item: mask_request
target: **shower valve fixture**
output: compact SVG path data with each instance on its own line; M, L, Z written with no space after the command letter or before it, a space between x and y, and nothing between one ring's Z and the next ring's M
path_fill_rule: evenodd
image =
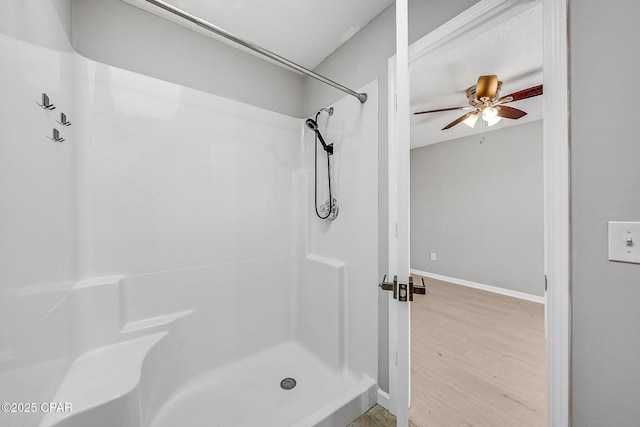
M319 212L324 219L327 219L332 221L335 220L338 215L339 211L339 207L338 202L336 198L332 198L332 202L330 206L329 201L330 200L326 200L319 208Z

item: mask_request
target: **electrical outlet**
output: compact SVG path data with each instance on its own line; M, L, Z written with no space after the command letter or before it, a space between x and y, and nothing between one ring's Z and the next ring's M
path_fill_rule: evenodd
M436 252L431 252L430 257L431 257L431 261L435 261L437 260L437 256Z

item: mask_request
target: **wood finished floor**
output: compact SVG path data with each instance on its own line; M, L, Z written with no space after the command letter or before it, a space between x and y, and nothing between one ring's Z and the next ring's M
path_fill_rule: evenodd
M346 427L396 427L396 417L388 411L379 405L375 405L374 407ZM408 427L417 427L411 421Z
M546 402L544 312L544 305L426 278L427 297L417 296L411 306L412 336L412 405L409 418L418 427L480 426L495 427L538 427L546 425Z

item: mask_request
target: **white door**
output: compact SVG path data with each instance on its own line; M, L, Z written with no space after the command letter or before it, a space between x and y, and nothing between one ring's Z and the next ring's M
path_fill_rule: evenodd
M409 149L410 114L409 109L408 33L408 0L396 0L396 54L395 61L390 61L390 75L396 74L395 81L390 81L389 90L390 108L395 109L395 120L389 120L389 160L388 165L389 187L389 275L387 280L390 284L397 275L394 296L389 294L389 328L390 332L389 353L390 368L389 375L389 407L396 414L398 427L407 427L409 420L410 388L410 322L409 253L409 186L410 182L409 167L410 162Z

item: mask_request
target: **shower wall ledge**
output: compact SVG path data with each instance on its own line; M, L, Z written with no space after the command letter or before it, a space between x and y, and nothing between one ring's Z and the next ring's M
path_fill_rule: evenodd
M67 402L72 403L73 412L50 412L46 414L41 427L84 425L88 421L92 426L100 425L95 413L87 414L86 412L103 406L116 407L122 405L127 406L135 401L136 395L135 391L139 384L143 362L148 353L167 333L163 332L127 341L93 350L77 359L70 368L53 400L55 402ZM114 411L107 419L111 425L133 426L132 421L137 421L128 416L128 411ZM125 414L128 420L119 420L123 424L118 423L119 414Z

